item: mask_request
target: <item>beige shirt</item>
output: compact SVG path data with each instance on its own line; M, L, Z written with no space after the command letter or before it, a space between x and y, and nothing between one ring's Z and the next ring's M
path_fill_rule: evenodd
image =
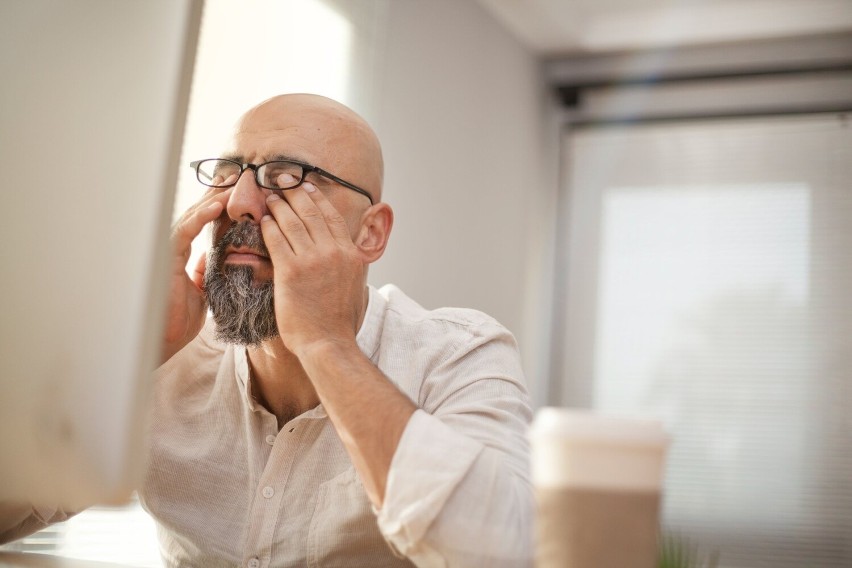
M278 430L276 418L252 399L245 349L216 342L211 321L197 338L157 371L149 472L139 496L158 523L162 555L167 566L324 567L445 566L530 566L533 498L529 481L527 430L531 414L514 337L493 319L476 311L461 309L425 310L391 285L380 290L370 289L368 309L357 339L360 348L419 408L409 421L392 461L382 510L374 511L350 459L321 405L299 416ZM62 511L40 509L21 515L5 536L24 535L42 523L64 519ZM0 537L5 523L12 517L0 519ZM368 406L363 412L381 412Z
M276 418L252 399L245 348L222 345L213 338L214 326L209 322L199 337L157 371L150 469L141 495L143 504L158 521L162 553L167 566L325 567L426 566L524 566L530 563L532 511L526 432L531 416L515 341L508 331L487 315L464 309L425 310L391 285L378 290L371 288L367 313L356 339L362 351L420 408L409 422L392 461L383 507L375 512L349 458L322 406L300 415L278 430Z

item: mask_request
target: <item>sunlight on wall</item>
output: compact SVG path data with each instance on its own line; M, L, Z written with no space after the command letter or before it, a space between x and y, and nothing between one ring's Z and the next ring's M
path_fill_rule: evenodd
M205 7L189 109L174 216L179 217L204 191L187 165L192 160L218 156L227 142L236 119L252 106L274 95L290 92L310 92L328 96L346 104L348 99L350 56L353 31L349 21L321 0L208 0Z

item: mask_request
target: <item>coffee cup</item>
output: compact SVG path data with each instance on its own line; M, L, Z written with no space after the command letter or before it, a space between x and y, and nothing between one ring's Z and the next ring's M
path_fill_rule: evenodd
M657 561L659 515L665 465L665 455L669 440L660 421L607 416L588 411L548 407L538 410L530 432L532 479L536 498L535 539L535 565L540 568L655 568Z

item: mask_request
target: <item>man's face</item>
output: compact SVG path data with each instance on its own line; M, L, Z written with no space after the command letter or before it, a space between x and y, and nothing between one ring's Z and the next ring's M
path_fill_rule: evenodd
M363 130L365 125L353 119L349 112L326 100L296 95L274 99L251 110L238 122L231 149L226 156L242 163L261 164L270 160L286 158L318 166L369 191L378 200L381 186L381 157L370 147L372 132ZM269 213L265 200L272 191L257 186L253 170L246 170L238 179L222 215L213 225L213 245L209 253L205 278L205 287L220 339L236 344L255 345L277 336L273 297L273 265L263 241L259 225L261 218ZM362 214L371 206L368 198L312 172L306 179L320 190L347 221L353 241L357 236ZM298 188L281 192L285 201L289 191L304 191Z

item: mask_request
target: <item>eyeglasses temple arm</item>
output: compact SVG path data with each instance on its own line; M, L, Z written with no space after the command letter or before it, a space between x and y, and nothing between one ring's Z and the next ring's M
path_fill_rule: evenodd
M366 191L318 167L314 166L314 170L321 175L330 179L367 197L370 201L371 205L375 204L373 199L371 195Z

